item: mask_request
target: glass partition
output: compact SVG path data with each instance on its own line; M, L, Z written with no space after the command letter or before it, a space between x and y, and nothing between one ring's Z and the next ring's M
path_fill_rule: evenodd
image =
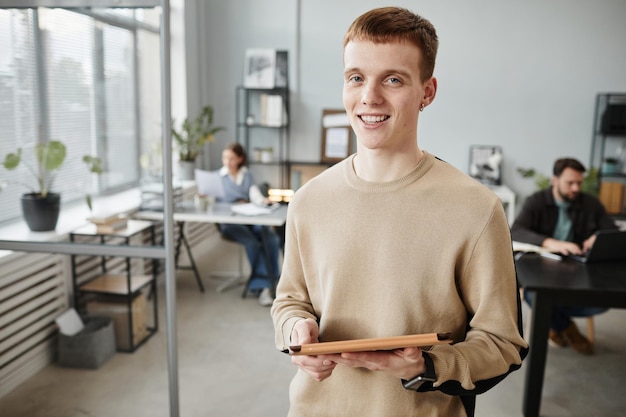
M23 159L35 163L35 144L58 140L66 145L67 157L54 182L55 191L63 194L64 210L78 210L78 218L84 221L84 199L86 194L103 195L137 187L142 174L139 156L160 142L163 150L162 178L171 178L170 96L169 79L169 1L141 0L28 0L14 1L0 0L0 160L22 148ZM161 367L164 380L154 385L154 397L162 403L161 412L169 405L170 417L178 416L177 347L176 343L173 229L172 219L168 207L173 206L171 185L164 185L163 245L143 240L122 244L67 241L67 230L62 226L55 232L31 233L11 226L10 222L20 218L19 198L33 180L33 173L26 169L8 171L0 166L0 268L4 268L0 277L0 327L2 338L0 346L0 392L12 389L11 376L21 372L32 372L32 378L50 378L49 367L40 367L53 359L54 349L48 349L57 332L49 320L56 312L69 306L73 291L63 274L74 276L74 255L107 260L115 257L145 259L145 265L159 259L165 282L165 295L159 303L166 312L159 318L165 338L152 338L149 342L166 344L167 358L159 358L155 366ZM81 160L87 154L102 158L103 175L92 175ZM122 395L104 399L109 402L131 402L130 407L146 407ZM82 395L68 395L67 401L75 401L79 410ZM142 285L145 297L156 297L156 291ZM24 313L21 306L36 304L37 308ZM12 295L16 306L4 302ZM77 381L77 390L85 395L83 388ZM29 350L26 360L19 354Z

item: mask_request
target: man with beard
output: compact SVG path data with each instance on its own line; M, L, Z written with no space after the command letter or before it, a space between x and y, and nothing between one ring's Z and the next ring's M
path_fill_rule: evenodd
M617 229L616 223L608 216L603 204L595 197L581 191L584 174L586 170L582 163L573 158L561 158L554 163L551 187L537 192L527 198L511 229L513 240L540 246L551 252L564 255L573 254L579 255L588 251L595 241L595 232L604 229ZM578 330L571 317L588 317L605 311L607 309L574 307L557 307L553 313L549 338L553 344L564 347L569 345L578 352L588 354L592 353L592 344ZM529 304L531 295L527 293L525 297Z

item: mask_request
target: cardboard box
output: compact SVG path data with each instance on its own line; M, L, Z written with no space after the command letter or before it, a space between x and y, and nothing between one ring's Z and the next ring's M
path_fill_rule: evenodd
M85 320L84 327L80 332L72 336L59 334L58 339L58 362L60 366L71 367L97 369L116 353L116 347L113 321L107 317L90 317Z
M624 195L624 184L615 182L611 182L603 181L600 186L599 198L605 207L607 213L612 214L617 214L621 213L623 207Z
M131 306L133 337L131 347L129 330L130 318L126 299L119 298L93 301L87 302L87 313L90 315L105 316L113 320L116 344L118 350L127 351L133 350L148 334L147 323L147 298L145 294L141 293L133 299Z

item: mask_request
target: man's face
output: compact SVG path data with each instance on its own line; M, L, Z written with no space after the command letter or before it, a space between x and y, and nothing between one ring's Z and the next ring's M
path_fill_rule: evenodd
M566 168L559 177L553 177L552 182L556 198L563 201L570 202L576 199L576 198L580 193L584 174L571 168Z
M395 42L382 44L365 41L350 41L344 49L344 77L343 102L360 145L370 149L386 149L401 150L407 141L415 142L417 137L417 122L421 103L430 104L436 90L436 82L434 78L422 83L420 79L419 64L422 58L421 51L412 44Z

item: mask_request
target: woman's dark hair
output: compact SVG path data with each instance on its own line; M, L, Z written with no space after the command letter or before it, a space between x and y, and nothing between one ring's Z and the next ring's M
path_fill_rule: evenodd
M224 149L226 150L230 150L231 151L241 158L242 158L242 160L238 167L239 168L246 165L247 163L247 156L246 152L244 148L241 144L237 143L232 143L227 145Z

